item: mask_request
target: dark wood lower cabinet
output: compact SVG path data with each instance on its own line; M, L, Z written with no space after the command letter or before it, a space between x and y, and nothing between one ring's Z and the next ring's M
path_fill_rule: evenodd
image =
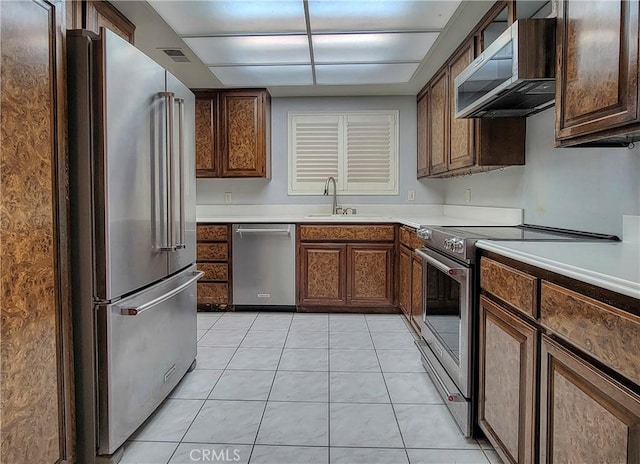
M409 248L401 245L399 252L399 263L398 276L399 282L398 303L400 308L407 317L410 318L412 309L411 307L412 299L412 253Z
M199 310L227 310L232 308L232 284L231 237L231 224L215 224L199 223L196 230L197 238L197 269L205 273L197 284L197 304Z
M411 261L412 272L411 275L411 316L410 320L415 330L419 333L421 332L421 322L423 315L423 261L421 257L414 253L413 253Z
M537 328L519 318L482 295L480 301L479 344L480 348L479 361L479 406L478 419L480 427L488 437L505 463L535 463L535 420L536 404Z
M348 254L347 271L347 297L349 305L366 307L381 306L394 306L394 295L393 276L394 266L393 261L395 244L391 243L387 244L369 244L347 245Z
M640 462L640 396L620 384L604 373L575 355L547 336L543 336L541 346L541 375L540 463L546 464L577 463L628 464Z
M347 300L346 295L346 244L300 244L298 260L299 266L299 305L315 305L338 306L345 305Z

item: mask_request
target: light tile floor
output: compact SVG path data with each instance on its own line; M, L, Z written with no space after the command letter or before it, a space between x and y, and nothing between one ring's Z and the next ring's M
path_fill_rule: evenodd
M126 444L122 464L176 464L222 462L261 464L406 464L501 463L498 457L485 440L463 439L421 363L419 353L413 342L413 335L401 315L369 315L229 312L231 313L198 313L198 367L186 376L156 412Z

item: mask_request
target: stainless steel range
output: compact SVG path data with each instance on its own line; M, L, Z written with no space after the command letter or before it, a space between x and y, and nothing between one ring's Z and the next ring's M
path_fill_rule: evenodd
M416 342L422 354L423 365L431 377L463 434L469 436L473 435L475 355L475 333L478 298L478 281L476 269L476 252L475 243L480 240L544 241L618 240L614 236L528 225L508 227L499 226L447 227L422 226L417 233L423 240L425 247L415 251L423 258L423 311L421 323L422 339Z

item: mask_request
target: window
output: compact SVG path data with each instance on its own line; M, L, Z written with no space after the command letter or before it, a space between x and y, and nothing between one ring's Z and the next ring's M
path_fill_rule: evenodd
M336 180L339 194L370 195L398 195L398 111L359 111L342 113L332 112L289 112L289 171L288 194L293 195L322 195L327 178L333 176Z

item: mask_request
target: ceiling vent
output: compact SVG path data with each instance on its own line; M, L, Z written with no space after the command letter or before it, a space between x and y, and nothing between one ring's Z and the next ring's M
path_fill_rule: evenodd
M185 56L185 55L181 49L177 48L173 48L169 49L160 49L175 62L182 63L190 62L189 58Z

